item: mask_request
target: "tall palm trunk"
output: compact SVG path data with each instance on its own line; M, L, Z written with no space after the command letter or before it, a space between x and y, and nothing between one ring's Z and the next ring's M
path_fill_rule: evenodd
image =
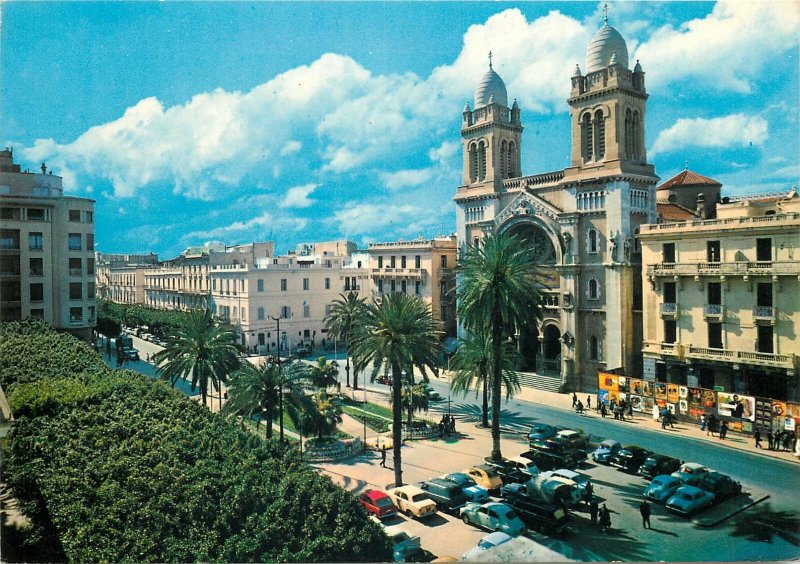
M283 387L282 374L280 377L279 402L279 438L282 445L284 442L284 422L283 417L284 413L283 396Z
M346 353L346 387L350 388L350 346L348 341L347 344L348 349Z
M413 393L414 380L413 371L413 366L409 367L408 396L409 401L408 412L408 425L409 433L411 433L413 418L414 405L413 404L414 400Z
M273 413L272 409L269 409L266 414L267 419L266 424L266 438L271 439L273 435Z
M502 458L500 441L500 420L501 398L501 366L502 330L501 319L499 314L500 308L500 298L499 293L495 292L494 301L494 306L492 318L492 342L493 356L492 360L493 366L491 377L492 377L492 428L491 433L493 446L491 456L492 460L499 460Z
M402 437L402 390L401 371L400 367L396 362L392 362L392 380L393 407L392 411L393 429L393 454L395 481L395 486L398 487L402 485L401 451Z
M488 388L489 380L487 371L487 367L483 367L482 371L483 383L482 413L482 427L487 428L489 427L488 417L489 405L489 386Z
M357 369L355 365L353 367L353 388L354 390L358 390L358 380ZM349 353L349 348L348 350L348 355Z

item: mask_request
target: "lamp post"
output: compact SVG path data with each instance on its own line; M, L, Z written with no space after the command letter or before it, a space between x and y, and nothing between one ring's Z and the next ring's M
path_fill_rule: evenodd
M448 384L448 419L451 415L451 400L452 380L452 376L450 371L450 367L451 355L448 354L447 359Z
M364 415L363 420L364 445L364 449L366 450L367 442L367 432L366 415ZM367 398L367 393L366 386L364 386L364 406L366 410Z
M283 389L282 366L280 352L280 340L281 336L280 329L280 317L268 316L273 320L277 322L277 335L278 343L277 360L279 376L279 423L280 421L279 436L280 442L284 443L283 412Z

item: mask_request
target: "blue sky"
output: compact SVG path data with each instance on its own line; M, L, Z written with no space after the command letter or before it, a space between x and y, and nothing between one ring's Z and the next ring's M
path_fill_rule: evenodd
M360 243L453 232L456 212L451 199L461 178L460 116L486 69L488 50L494 52L494 66L523 110L523 175L567 167L570 148L567 96L575 63L585 68L585 49L602 21L601 4L589 2L469 3L450 2L62 3L8 2L2 4L0 53L0 141L14 148L16 161L34 170L43 160L61 176L69 193L96 199L96 239L103 252L157 251L165 259L194 244L216 239L231 244L273 239L281 253L301 242L347 237ZM642 61L649 93L646 140L649 158L664 181L685 167L719 180L728 194L786 189L798 183L800 144L798 113L800 9L795 2L609 2L610 22L627 41L631 64Z

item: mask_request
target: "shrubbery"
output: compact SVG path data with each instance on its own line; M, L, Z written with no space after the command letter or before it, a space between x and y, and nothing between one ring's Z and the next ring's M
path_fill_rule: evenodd
M86 365L95 371L58 375L53 365L38 374L29 369L27 340L5 338L12 332L3 327L3 361L0 378L17 382L8 398L18 420L7 445L4 475L33 525L19 542L17 559L57 561L383 561L391 559L391 545L379 525L370 521L351 494L339 488L300 461L293 450L269 443L228 423L163 384L129 371L96 370L90 361L102 362L94 351L85 351ZM45 331L53 358L66 358L80 343L71 337Z

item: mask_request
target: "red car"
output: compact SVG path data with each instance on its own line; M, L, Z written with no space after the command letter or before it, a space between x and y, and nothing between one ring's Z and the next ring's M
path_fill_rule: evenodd
M358 500L370 515L374 515L379 519L390 517L395 515L398 511L395 505L386 493L376 490L369 490L359 496Z

